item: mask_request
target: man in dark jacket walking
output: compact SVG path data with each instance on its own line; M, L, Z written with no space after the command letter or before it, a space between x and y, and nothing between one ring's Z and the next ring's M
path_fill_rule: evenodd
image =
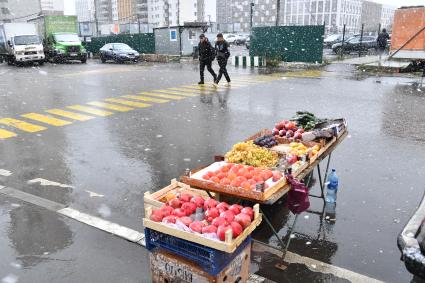
M381 34L380 32L377 38L377 49L379 56L379 65L381 65L381 60L382 56L386 49L388 39L390 39L389 35L386 30L387 29L383 28Z
M217 40L215 46L216 53L217 59L219 66L220 67L218 76L216 80L215 81L216 84L218 84L223 75L224 75L228 83L231 81L226 68L228 59L230 56L229 46L228 42L224 39L223 34L219 33L217 36Z
M198 45L199 54L200 68L200 82L197 84L204 84L204 71L207 66L207 70L211 73L212 77L213 75L214 83L218 77L212 68L212 62L215 58L215 51L208 39L204 34L199 35L200 41Z

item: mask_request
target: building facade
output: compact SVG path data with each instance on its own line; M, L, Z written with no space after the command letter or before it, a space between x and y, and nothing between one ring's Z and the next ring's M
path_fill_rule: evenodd
M0 22L25 21L37 15L44 14L63 15L64 7L64 0L0 0Z
M153 28L162 27L182 25L186 22L192 22L203 21L204 17L204 0L148 0L148 22Z
M76 0L75 3L75 9L77 17L79 22L91 22L95 20L94 15L95 11L94 4L94 0Z
M364 26L364 31L367 32L377 32L380 26L382 10L382 4L370 1L366 1L364 0L362 4L362 9L361 22Z
M94 0L95 10L95 17L99 24L100 23L106 23L108 24L113 22L112 4L112 0Z
M395 14L396 7L388 5L382 5L381 22L381 27L384 28L385 28L390 31L392 30L393 21L394 17L394 12Z
M283 3L281 7L281 15L280 24L287 25L325 25L326 32L330 33L341 32L345 23L347 32L356 32L359 30L362 13L362 0L282 0Z

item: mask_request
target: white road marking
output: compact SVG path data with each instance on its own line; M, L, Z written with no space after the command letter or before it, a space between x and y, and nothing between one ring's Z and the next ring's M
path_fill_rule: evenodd
M342 278L348 280L353 283L384 283L384 282L352 271L347 269L336 266L329 264L310 258L299 255L288 251L285 257L285 261L291 264L302 264L314 272L318 272L326 274L331 274L337 277ZM280 257L282 256L282 252L276 249L262 244L257 241L254 241L253 246L253 251L259 252L263 252L267 251Z
M63 184L57 182L51 181L41 178L37 178L32 180L31 180L27 182L29 184L40 183L41 186L54 186L64 188L74 188L74 187L69 185Z
M0 169L0 176L4 176L7 177L12 175L13 173L11 171L3 169Z
M145 246L145 234L120 225L97 217L86 214L74 209L68 207L56 211L60 214L76 220L83 223L101 230L112 234L132 242L140 245Z
M89 196L92 197L104 197L104 195L103 194L99 194L91 191L85 190L88 194L89 192Z

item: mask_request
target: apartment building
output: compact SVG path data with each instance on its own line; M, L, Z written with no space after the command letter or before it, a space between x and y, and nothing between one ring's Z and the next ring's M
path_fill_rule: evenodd
M94 0L75 0L75 9L77 17L79 22L90 22L94 21L95 17L94 18L95 9L94 4Z
M392 28L395 10L397 9L395 6L385 5L386 4L382 5L381 20L381 26L382 28L386 28L387 30L391 30Z
M0 22L21 21L25 21L37 15L42 14L46 14L63 15L64 7L64 0L0 0Z
M204 0L148 0L148 23L154 27L161 27L182 25L186 22L192 22L203 21L205 16L204 7Z

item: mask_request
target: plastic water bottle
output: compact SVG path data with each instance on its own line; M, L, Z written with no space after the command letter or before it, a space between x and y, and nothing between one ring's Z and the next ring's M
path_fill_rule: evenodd
M328 181L327 187L326 202L330 203L334 203L336 202L338 187L339 179L336 173L336 169L332 169L332 171L329 176Z

